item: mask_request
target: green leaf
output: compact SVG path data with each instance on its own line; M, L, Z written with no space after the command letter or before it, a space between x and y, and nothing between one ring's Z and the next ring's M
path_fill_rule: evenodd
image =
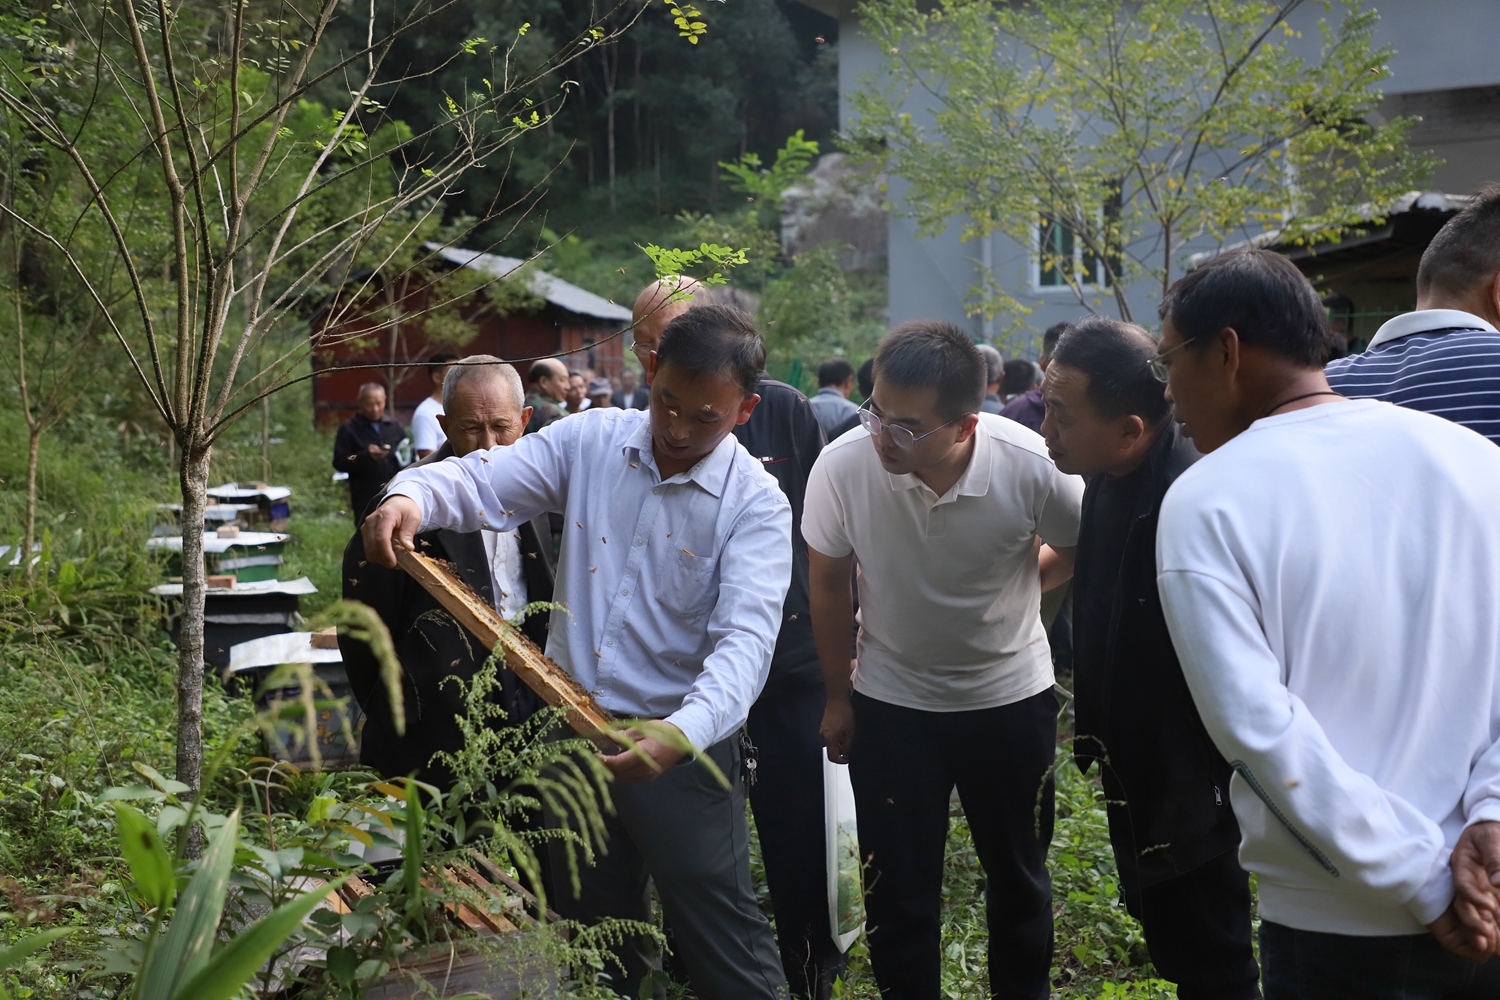
M160 944L151 952L137 982L136 997L140 1000L157 1000L178 995L179 984L195 976L207 964L222 913L237 839L239 811L235 810L218 831L184 892L168 929Z
M241 989L331 891L339 887L350 876L312 890L273 911L240 932L203 967L170 996L175 1000L229 1000L237 995Z
M142 898L153 908L162 908L170 905L175 897L176 885L174 866L155 825L140 811L122 802L115 802L116 830L120 833L121 849Z
M166 778L150 765L137 761L133 766L136 771L149 780L160 789L165 792L179 795L190 791L189 786L177 780Z
M0 949L0 973L19 964L27 956L49 945L60 938L73 932L74 928L56 928L43 931L26 938L4 949ZM0 980L0 1000L10 1000L10 995Z

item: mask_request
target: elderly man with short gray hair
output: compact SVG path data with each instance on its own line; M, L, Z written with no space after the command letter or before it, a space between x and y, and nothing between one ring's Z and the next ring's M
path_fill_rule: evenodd
M440 607L426 590L402 570L379 567L367 558L358 532L346 546L343 565L343 597L369 604L388 626L403 668L407 730L397 736L378 662L366 644L341 635L340 644L354 693L366 715L360 761L387 777L416 773L419 779L446 788L453 777L431 760L438 751L456 752L464 743L456 718L464 713L462 691L448 677L472 678L487 658L487 651L447 614L429 614ZM551 601L553 588L552 545L547 519L544 515L507 532L434 530L417 536L423 553L450 562L467 585L508 619L513 619L531 602ZM437 417L448 439L416 468L478 451L512 444L520 437L530 416L517 370L494 356L476 355L452 363L443 382L444 413ZM502 703L511 724L530 715L541 703L508 669L502 672ZM520 629L540 647L547 641L547 615L537 615L523 621Z

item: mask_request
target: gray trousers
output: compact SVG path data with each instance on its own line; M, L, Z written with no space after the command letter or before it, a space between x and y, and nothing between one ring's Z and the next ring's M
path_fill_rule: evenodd
M683 761L649 784L611 784L615 815L608 817L608 849L592 867L580 867L581 892L576 897L568 883L566 859L558 845L551 848L556 911L567 918L590 923L609 917L651 922L650 885L654 882L678 954L699 1000L778 1000L787 996L787 986L770 925L758 906L749 866L748 828L737 735L713 745L706 753L731 781L728 791L699 762ZM635 1000L649 971L661 969L661 956L650 938L628 938L616 952L626 972L610 967L618 993ZM658 985L654 995L664 997L664 988Z

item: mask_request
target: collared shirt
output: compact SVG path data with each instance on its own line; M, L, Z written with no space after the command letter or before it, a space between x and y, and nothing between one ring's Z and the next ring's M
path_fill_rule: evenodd
M519 530L500 532L486 530L481 532L491 576L492 591L495 609L507 620L512 621L528 604L527 584L521 560L521 543Z
M1383 323L1365 352L1330 362L1325 369L1331 388L1351 398L1375 398L1450 419L1500 444L1500 332L1482 318L1460 310L1432 309L1403 314Z
M934 712L977 710L1013 703L1046 690L1053 682L1050 652L1039 614L1039 584L1035 537L1062 548L1076 545L1084 483L1079 477L1062 475L1051 461L1041 438L1014 422L991 414L980 414L969 464L957 483L940 498L914 475L892 475L883 469L868 435L846 435L824 447L809 479L801 530L814 550L837 559L853 553L859 561L859 640L855 690L876 700Z
M826 386L819 389L816 394L807 399L826 435L856 413L858 407L840 392L836 387Z
M990 413L1001 416L1004 405L997 394L990 393L985 395L981 405L981 412Z
M791 513L776 482L731 434L689 471L662 480L653 457L649 411L603 408L552 424L507 446L407 471L393 482L389 494L410 496L422 511L423 527L470 531L486 526L508 531L544 511L563 511L565 527L554 597L566 606L554 611L547 653L615 715L663 718L704 749L739 729L766 680L791 571Z

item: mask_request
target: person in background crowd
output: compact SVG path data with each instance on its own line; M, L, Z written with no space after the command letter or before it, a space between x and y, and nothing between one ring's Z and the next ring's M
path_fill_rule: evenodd
M868 400L873 390L873 371L874 359L870 358L863 362L857 370L856 377L859 393L864 400ZM851 430L861 427L861 419L856 411L827 435L830 442Z
M1043 413L1040 385L1043 376L1039 366L1027 359L1017 359L1005 360L999 395L1006 400L1000 413L1038 433Z
M356 527L360 524L367 505L402 467L400 459L395 450L407 436L399 422L386 415L386 388L379 382L368 382L359 387L357 413L338 428L334 445L333 466L335 470L347 473L352 517Z
M1500 818L1500 602L1500 451L1474 431L1431 415L1373 400L1347 400L1330 388L1323 371L1331 347L1326 314L1308 280L1285 258L1267 250L1228 253L1185 275L1160 304L1163 336L1154 366L1164 372L1178 423L1205 457L1180 476L1162 503L1158 536L1157 579L1167 624L1204 726L1236 773L1229 791L1242 833L1240 860L1258 879L1261 960L1266 1000L1378 997L1496 996L1500 970L1490 958L1500 946L1492 887L1457 902L1450 853Z
M855 386L855 369L846 359L837 358L824 361L818 368L819 390L808 401L826 434L855 414L857 406L848 399Z
M620 374L620 390L615 393L613 405L625 409L647 409L649 405L649 389L643 386L638 386L638 379L634 369L625 367Z
M449 366L457 358L450 354L438 354L429 359L425 367L432 386L431 394L418 405L413 415L411 429L414 450L418 459L426 458L440 447L446 438L437 419L444 411L442 400L443 382Z
M1044 333L1038 366L1019 359L1006 362L1005 367L1006 374L1000 390L1006 402L1000 414L1039 433L1044 413L1044 407L1040 385L1042 375L1049 365L1052 351L1060 336L1069 328L1070 324L1062 322L1051 325Z
M527 376L530 386L525 403L533 411L525 433L534 433L567 415L561 405L565 402L571 375L559 360L553 359L542 359L532 363Z
M980 412L987 368L968 335L947 322L915 321L896 327L876 354L874 392L861 415L870 436L845 436L825 447L809 479L803 529L810 550L812 620L829 700L822 727L830 761L850 763L865 868L868 944L877 984L887 1000L936 997L940 988L942 872L952 791L957 788L986 880L990 988L993 996L1045 999L1050 995L1053 897L1045 860L1052 833L1056 716L1051 659L1037 611L1040 594L1071 575L1083 482L1056 470L1041 438L1012 421ZM857 670L850 662L851 558L858 558L860 607Z
M589 385L582 372L574 370L569 372L569 379L567 389L565 390L564 407L567 414L575 414L589 408L592 404L588 394Z
M1329 328L1333 338L1331 348L1333 359L1343 358L1355 350L1355 342L1352 331L1354 304L1348 296L1341 294L1329 294L1320 299L1329 317Z
M405 735L396 732L378 660L367 645L344 634L338 639L355 697L365 715L360 761L386 778L415 773L418 779L446 790L454 779L446 767L431 761L436 752L458 752L464 741L457 719L466 713L463 692L448 676L470 680L488 658L488 651L473 641L449 614L435 614L441 607L428 591L402 570L384 568L367 559L361 534L354 534L343 556L343 597L370 605L387 625L402 667L406 720ZM511 621L530 602L551 601L553 588L550 531L546 517L537 517L508 532L433 530L416 537L422 553L452 563L457 574L479 597ZM493 448L510 446L520 437L530 415L524 406L521 381L514 368L489 355L476 355L449 369L443 389L446 440L438 450L413 468ZM501 662L502 703L509 726L528 718L543 703ZM541 649L548 640L546 615L535 615L520 628Z
M652 360L651 411L608 409L587 420L562 420L508 447L415 469L391 484L388 497L364 525L365 552L376 565L394 565L393 544L410 546L417 529L512 529L544 510L563 508L568 518L561 555L568 607L554 610L547 653L613 715L660 719L717 764L731 787L724 788L706 768L687 763L681 747L635 732L636 749L602 759L616 780L610 791L615 811L605 818L607 851L577 872L580 890L560 885L551 905L569 919L591 922L610 917L650 922L652 882L696 995L704 1000L776 1000L787 993L769 922L758 907L749 866L749 841L739 732L767 676L792 567L790 508L773 477L730 436L760 402L754 390L764 363L764 346L748 316L738 310L708 305L690 310L670 323ZM661 967L648 938L631 936L613 945L626 971L614 988L629 998L639 997L648 972ZM567 861L554 854L554 871Z
M1046 409L1043 427L1049 452L1061 472L1087 477L1074 577L1075 760L1083 771L1099 763L1107 805L1110 837L1128 911L1141 922L1153 964L1183 1000L1259 1000L1259 970L1254 956L1249 882L1236 857L1240 834L1229 799L1231 769L1204 729L1177 659L1161 608L1156 581L1156 526L1162 499L1175 480L1200 457L1174 425L1163 385L1150 371L1157 344L1142 328L1114 320L1092 316L1068 330L1055 345L1043 385Z
M1000 415L1004 406L999 394L1005 370L1005 362L999 351L990 344L980 344L976 346L986 363L986 381L985 396L980 411Z
M746 730L758 753L756 780L749 790L775 919L778 949L793 997L826 1000L847 962L831 938L828 914L821 725L825 696L809 609L807 549L800 530L807 479L826 439L807 398L790 386L763 375L755 388L761 399L747 421L734 427L739 443L774 476L792 511L792 573L766 686L750 710ZM637 303L638 317L654 309L671 319L704 304L721 305L722 290L687 281L668 279L645 288ZM637 325L637 344L644 327L648 345L656 323ZM669 299L678 290L690 291L693 298Z
M614 389L608 377L600 377L592 380L587 387L587 396L585 401L589 408L611 408L613 404Z
M1364 353L1329 363L1325 372L1332 388L1352 398L1376 398L1440 416L1461 424L1500 444L1500 281L1500 183L1483 188L1468 207L1449 220L1426 248L1418 269L1416 311L1393 318L1380 327Z

